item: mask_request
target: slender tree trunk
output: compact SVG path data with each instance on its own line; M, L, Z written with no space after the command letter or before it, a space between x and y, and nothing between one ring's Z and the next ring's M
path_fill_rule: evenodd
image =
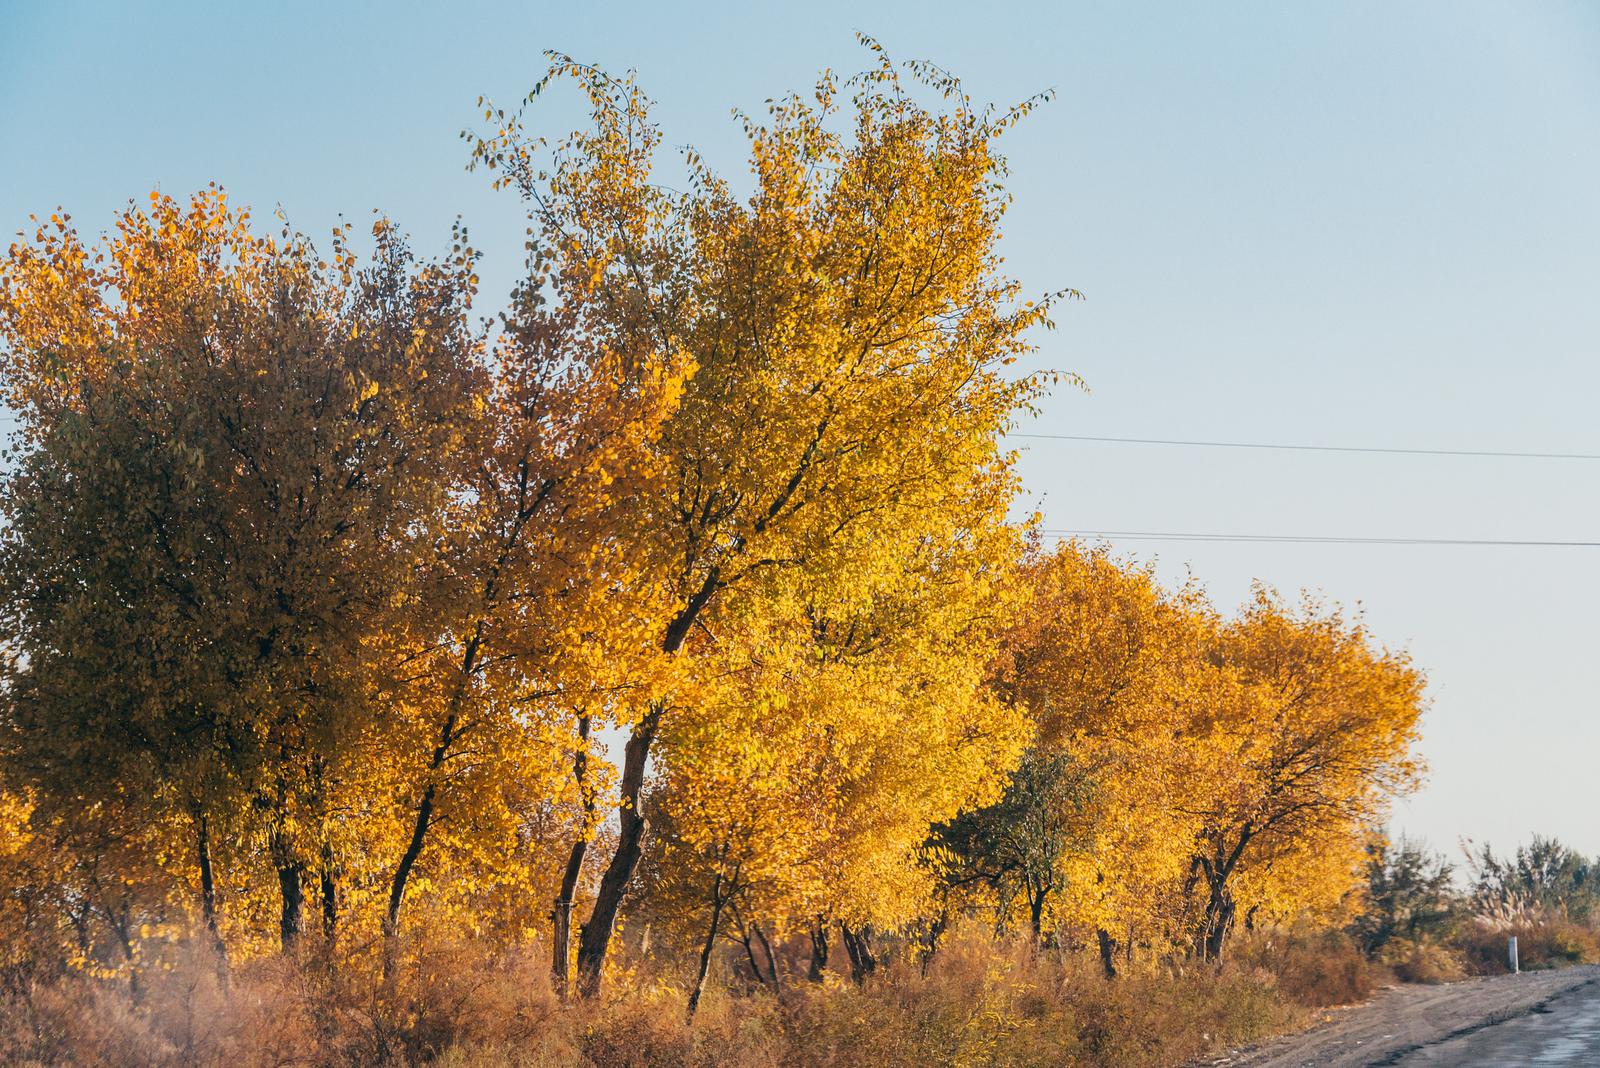
M105 913L109 925L116 936L128 967L128 979L130 1000L137 1006L141 1003L143 993L127 909L125 905L120 911L120 916L106 909Z
M760 925L756 923L751 923L750 929L762 949L767 961L769 979L775 995L782 1001L782 990L778 966L771 944Z
M814 983L822 982L828 962L830 949L828 931L823 917L819 916L810 932L810 937L812 950L807 975L808 980Z
M220 934L220 926L208 818L197 804L193 810L196 835L196 857L200 881L202 922L211 950L217 955L218 980L226 984L229 966L226 946Z
M322 931L327 947L331 950L335 944L338 919L337 879L335 869L333 849L331 843L325 842L323 846L319 873L322 923Z
M949 919L949 912L948 905L944 905L929 927L923 942L922 958L920 964L920 971L925 976L932 961L939 947L943 935L948 927Z
M604 964L622 901L640 861L647 824L641 808L644 775L650 749L664 709L657 703L635 727L625 746L617 845L603 876L589 920L581 929L577 962L579 993L590 998L599 992Z
M639 863L647 824L641 809L643 779L653 741L666 705L657 700L635 726L625 747L623 772L620 787L619 831L616 848L604 874L588 922L581 929L578 956L579 992L584 997L596 996L600 989L604 965L621 903ZM711 567L702 584L666 628L661 647L665 655L677 655L699 615L721 585L719 568Z
M1097 934L1099 952L1103 973L1106 979L1111 980L1117 977L1116 959L1117 944L1115 940L1105 928L1099 928Z
M571 918L576 889L588 848L590 826L595 802L586 780L587 750L591 718L585 714L579 716L577 722L580 744L574 754L574 773L582 800L585 819L584 833L572 845L552 912L551 982L559 997L566 997L569 987Z
M393 978L398 952L399 917L408 880L425 842L437 796L438 773L458 736L458 726L469 683L476 669L482 644L484 623L480 618L464 650L458 684L451 697L450 704L428 767L428 781L418 805L411 836L392 877L387 907L382 926L383 950L383 976L386 982Z
M739 931L738 940L746 952L746 958L753 979L758 985L765 986L768 982L756 957L749 927L741 922L737 921L737 912L735 916Z
M576 883L576 873L580 872L587 847L586 841L581 840L573 843L560 891L554 902L551 915L552 927L550 979L552 986L559 997L565 998L568 993L570 978L572 899L573 890L568 888L568 874L572 875L572 883Z
M722 887L723 880L720 869L714 879L712 891L712 908L710 921L700 955L696 977L687 1005L687 1020L692 1022L703 992L720 925L723 903Z
M1043 943L1042 918L1048 890L1042 887L1036 891L1030 888L1028 893L1030 914L1030 928L1033 944L1037 947Z

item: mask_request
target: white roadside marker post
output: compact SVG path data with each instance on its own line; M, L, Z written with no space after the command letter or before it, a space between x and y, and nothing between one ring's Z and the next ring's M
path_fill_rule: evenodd
M1510 969L1513 974L1520 973L1518 953L1518 943L1517 936L1511 935L1508 941L1508 954Z

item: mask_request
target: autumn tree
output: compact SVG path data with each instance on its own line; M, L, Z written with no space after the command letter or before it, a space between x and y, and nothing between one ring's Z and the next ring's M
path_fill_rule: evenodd
M1218 631L1207 657L1212 668L1194 725L1197 740L1212 756L1207 797L1192 812L1200 823L1188 881L1200 895L1195 950L1206 959L1217 959L1242 908L1246 920L1283 917L1304 909L1331 909L1360 881L1367 830L1377 824L1390 798L1415 786L1422 769L1411 752L1422 707L1422 678L1404 655L1376 648L1364 626L1310 600L1293 609L1263 587L1241 613Z
M658 210L653 200L576 170L565 161L625 151L626 132L601 126L593 143L581 137L562 148L549 209L535 212L528 269L500 322L473 460L463 472L463 490L447 510L432 570L433 596L450 608L440 630L433 619L409 632L402 660L413 668L413 700L427 710L403 760L413 770L405 842L390 877L383 932L392 952L408 881L439 816L451 807L504 823L516 818L492 784L521 777L525 790L577 797L584 812L555 904L555 978L563 986L572 890L597 820L592 809L605 773L588 758L591 722L608 719L621 691L648 685L656 656L640 633L654 606L653 595L637 578L640 557L618 529L636 502L650 498L660 467L653 446L681 394L688 365L677 353L660 351L635 321L611 314L635 295L616 290L615 263L646 245ZM561 209L585 197L604 202L608 228L585 225ZM650 257L665 262L671 249L655 248ZM563 753L558 770L548 760L553 749ZM499 770L483 775L485 755Z
M1030 906L1030 924L1037 939L1048 918L1096 930L1108 975L1116 943L1131 928L1164 924L1172 885L1189 855L1187 840L1194 830L1179 802L1203 780L1193 747L1180 742L1187 712L1183 696L1209 612L1194 587L1165 591L1149 569L1118 561L1105 550L1064 542L1049 550L1036 548L1022 571L1026 600L1003 637L989 680L1000 699L1024 712L1034 727L1033 749L998 808L972 814L935 839L955 848L946 880L969 885L976 877L1002 894L1020 889Z
M872 604L826 606L810 600L736 601L708 618L699 659L722 666L715 679L699 688L695 707L678 710L662 727L654 804L670 832L658 839L651 870L704 925L703 969L722 924L734 931L755 976L775 987L781 979L770 941L838 922L859 930L871 925L900 926L916 918L933 889L919 856L929 825L994 799L1027 738L1024 721L982 686L1000 621L1007 611L1003 569L991 566L1019 541L1015 532L998 526L985 538L964 537L962 544L914 557L895 586L884 586Z
M477 157L539 207L572 221L574 242L608 234L593 314L638 346L686 357L695 369L655 448L663 473L654 495L641 498L625 532L658 596L652 644L676 660L706 617L797 575L820 600L868 599L925 541L1005 508L1014 477L997 437L1039 384L1007 373L1031 327L1045 323L1049 302L1021 303L1018 284L1002 274L996 244L1005 204L996 139L1032 105L998 113L973 106L953 78L914 64L908 80L878 51L879 65L843 86L826 74L810 98L791 96L772 104L768 122L746 121L755 190L744 198L693 154L688 192L672 193L650 183L654 129L634 85L555 55L551 76L576 79L593 104L595 132L576 141L582 150L545 167L519 116L489 109L495 128L477 142ZM586 992L597 990L620 905L639 860L646 826L639 797L657 733L677 700L662 691L628 709L619 801L620 834L579 948L579 969ZM659 204L635 232L618 204ZM941 112L916 101L916 87L927 87L952 106Z
M93 251L60 215L10 250L0 289L6 399L19 414L19 462L7 478L3 573L7 638L20 651L3 718L8 755L45 804L97 805L100 793L146 798L154 812L190 821L206 927L217 930L213 844L220 837L261 843L280 889L279 933L286 947L301 933L308 882L320 882L331 918L336 860L329 820L341 788L362 776L361 759L383 751L381 635L415 612L414 577L433 546L433 519L456 487L449 479L484 389L477 342L464 320L473 280L467 257L419 265L394 230L380 224L373 259L363 268L339 229L325 259L304 236L259 237L215 188L183 205L160 195L119 215L116 233Z

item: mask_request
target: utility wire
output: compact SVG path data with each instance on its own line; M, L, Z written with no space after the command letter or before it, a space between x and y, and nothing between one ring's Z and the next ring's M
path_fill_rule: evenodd
M1506 458L1513 459L1600 460L1600 454L1579 453L1533 452L1344 446L1138 438L1038 433L1011 433L1007 437L1021 439L1056 440L1099 443L1243 449L1401 455Z
M1095 537L1131 540L1146 540L1245 543L1461 546L1600 548L1600 541L1521 539L1487 539L1327 536L1317 535L1265 535L1253 534L1055 529L1043 528L1040 533L1056 537Z

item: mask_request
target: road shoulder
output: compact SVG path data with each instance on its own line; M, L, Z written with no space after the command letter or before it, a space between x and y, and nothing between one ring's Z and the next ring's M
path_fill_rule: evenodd
M1326 1012L1326 1020L1308 1030L1204 1062L1211 1068L1364 1068L1394 1064L1407 1054L1537 1010L1549 1001L1573 989L1600 980L1600 966L1585 966L1552 971L1532 972L1429 986L1399 986L1386 988L1367 1003Z

